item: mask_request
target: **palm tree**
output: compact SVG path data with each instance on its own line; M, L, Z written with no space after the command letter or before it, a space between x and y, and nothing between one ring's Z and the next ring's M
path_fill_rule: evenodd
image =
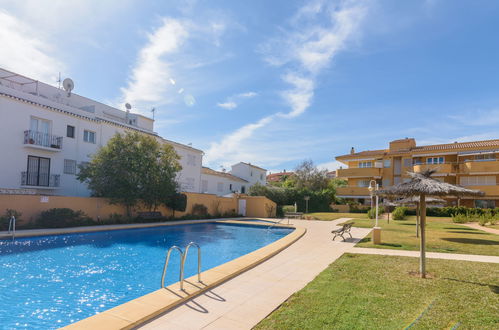
M430 169L417 173L408 173L411 177L410 181L399 184L376 192L378 194L382 196L397 197L404 197L419 196L420 222L421 231L420 254L420 276L425 279L426 275L425 244L426 205L426 200L427 196L479 196L483 195L483 192L477 190L473 190L439 181L430 177L437 171L432 169Z

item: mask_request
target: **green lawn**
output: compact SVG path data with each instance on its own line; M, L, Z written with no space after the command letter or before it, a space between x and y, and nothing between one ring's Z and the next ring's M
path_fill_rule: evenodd
M434 277L430 279L421 279L408 273L418 270L418 258L345 254L325 270L303 289L293 295L278 309L257 325L255 329L403 329L415 322L411 329L450 329L457 325L459 329L499 329L499 264L494 264L432 259L428 260L428 270Z
M367 214L365 213L347 213L325 212L319 212L317 213L309 213L304 215L309 216L311 216L318 220L328 221L335 220L341 218L362 218L367 219Z
M469 254L477 254L499 256L499 235L493 234L452 223L451 218L433 217L427 217L427 227L426 234L427 242L426 246L428 252L443 252ZM386 220L378 221L382 230L382 244L376 245L371 242L371 235L367 236L355 246L361 247L411 250L419 250L419 245L420 239L416 237L415 232L416 224L415 217L408 217L408 220L398 221L390 220L389 225ZM374 220L366 219L353 219L355 227L371 228L374 224Z

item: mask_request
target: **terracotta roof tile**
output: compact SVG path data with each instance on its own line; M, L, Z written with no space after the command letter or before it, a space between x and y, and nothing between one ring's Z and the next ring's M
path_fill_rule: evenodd
M202 167L202 174L212 175L224 177L231 180L239 181L244 182L248 182L248 181L233 175L229 173L224 172L216 171L207 167Z

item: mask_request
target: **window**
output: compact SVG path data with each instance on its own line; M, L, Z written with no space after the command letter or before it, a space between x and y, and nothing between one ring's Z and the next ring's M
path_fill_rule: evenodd
M28 156L28 159L26 175L23 174L22 180L24 185L33 186L49 186L50 180L50 159L41 157L32 156Z
M386 168L390 168L391 166L391 160L389 159L385 159L383 162L383 167Z
M443 164L444 162L444 157L428 157L426 163L429 164Z
M475 207L478 208L495 208L495 201L493 200L475 200Z
M67 125L67 137L72 138L76 137L75 136L75 127L73 126Z
M95 145L96 141L95 132L87 130L84 130L84 134L83 139L84 141L90 143L94 143Z
M187 155L187 164L190 165L195 166L196 164L196 157L193 155Z
M369 187L370 181L371 180L359 180L358 183L358 187Z
M66 174L76 174L76 160L74 160L64 159L64 166L63 173Z
M263 180L263 174L260 174L260 180Z
M33 117L31 117L30 126L30 130L35 132L39 132L43 134L50 134L50 121Z
M411 158L407 158L403 159L403 166L406 167L410 167L412 166L412 162Z
M391 185L391 180L389 179L383 179L382 181L382 185L383 187L387 187Z
M395 177L394 178L394 185L396 185L400 184L401 180L401 177L397 176Z
M368 162L359 162L359 168L371 168L372 166L372 162L370 161Z
M484 154L480 155L475 155L475 161L491 161L495 160L495 154Z
M250 176L253 176L253 171L251 171L250 174Z
M241 193L244 194L245 192L245 186L241 186Z
M229 190L232 191L232 184L229 184Z
M223 184L222 182L218 182L217 185L217 190L218 192L222 192L223 190Z
M473 186L492 185L496 185L496 176L464 176L460 178L460 184L464 186Z
M202 180L202 192L204 193L208 192L208 181L206 180Z

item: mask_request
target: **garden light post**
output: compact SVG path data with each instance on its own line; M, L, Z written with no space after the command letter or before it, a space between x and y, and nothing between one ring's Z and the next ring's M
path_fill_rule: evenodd
M375 216L376 220L375 222L375 226L373 229L373 236L372 238L373 244L380 244L381 242L381 229L378 225L378 215L379 201L379 197L377 193L376 195L376 205ZM373 193L378 191L379 189L379 185L375 180L371 180L368 188L372 197ZM372 199L371 197L371 201L372 203Z
M305 196L304 199L306 203L306 211L305 213L309 214L308 213L308 203L310 199L310 196Z

